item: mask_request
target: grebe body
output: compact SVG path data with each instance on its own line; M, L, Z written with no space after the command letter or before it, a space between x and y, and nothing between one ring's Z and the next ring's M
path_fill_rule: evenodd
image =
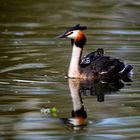
M130 71L133 69L131 65L127 65L120 59L114 58L109 56L105 56L104 54L104 50L101 48L100 48L95 51L91 53L86 56L82 57L83 48L86 42L86 37L83 31L84 30L88 27L84 26L80 26L80 24L75 25L77 26L72 27L69 29L63 34L58 37L63 38L70 38L72 46L73 46L72 51L71 59L68 72L68 77L71 78L90 79L103 79L108 77L112 77L120 75L129 75Z

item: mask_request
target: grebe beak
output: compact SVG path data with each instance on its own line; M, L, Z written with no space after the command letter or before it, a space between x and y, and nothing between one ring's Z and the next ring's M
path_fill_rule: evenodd
M64 33L60 35L59 34L58 38L66 38L68 36Z
M74 33L72 31L68 32L66 30L66 32L58 36L60 38L66 38L70 35Z
M67 36L67 32L65 32L61 34L56 37L57 38L66 38Z

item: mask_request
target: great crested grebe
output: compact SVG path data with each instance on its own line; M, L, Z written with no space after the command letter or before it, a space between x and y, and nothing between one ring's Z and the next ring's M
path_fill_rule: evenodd
M113 77L116 75L129 75L130 71L133 69L131 65L126 65L122 60L118 59L108 56L104 56L104 50L101 48L100 48L84 57L82 57L82 54L83 48L86 42L86 38L84 32L82 31L88 28L86 26L82 26L79 24L78 24L66 31L66 32L59 36L61 38L70 38L72 46L73 46L71 59L68 72L68 77L71 78L90 79L101 79L107 77Z

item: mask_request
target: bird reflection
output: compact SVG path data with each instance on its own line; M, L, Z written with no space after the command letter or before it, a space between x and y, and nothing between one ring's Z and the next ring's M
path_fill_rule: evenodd
M84 108L84 106L81 95L79 91L80 91L80 80L78 79L68 79L70 91L73 105L72 116L72 118L68 119L68 123L74 126L82 126L86 124L87 113L86 112Z
M77 79L68 79L69 87L71 95L73 105L73 109L71 115L72 113L72 117L66 120L65 119L65 124L69 126L71 126L75 129L82 129L84 125L86 125L87 114L85 108L84 109L84 104L82 100L82 97L85 96L96 96L98 102L103 102L105 94L109 94L117 92L120 89L124 87L124 82L122 80L118 79L116 79L104 82L105 81L97 81L99 80L90 81L86 80L88 81Z
M80 83L80 87L79 91L82 96L95 96L97 97L97 101L99 102L103 102L104 100L105 93L106 94L116 93L120 89L124 87L124 83L120 80L115 80L117 81L111 81L107 82L101 81L81 81Z

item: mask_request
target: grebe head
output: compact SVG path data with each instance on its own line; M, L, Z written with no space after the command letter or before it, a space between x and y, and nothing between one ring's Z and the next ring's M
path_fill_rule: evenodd
M79 31L81 31L87 29L87 27L85 26L80 26L80 24L79 24L75 25L76 26L69 28L67 31L66 29L66 33L65 31L61 36L60 34L59 38L68 38L66 37L73 39L75 39L78 35Z
M71 40L72 46L74 44L78 47L83 47L86 42L86 38L82 30L84 30L88 28L85 26L80 26L80 24L79 24L75 25L76 26L69 28L71 29L65 30L67 31L58 37L61 38L70 38Z

